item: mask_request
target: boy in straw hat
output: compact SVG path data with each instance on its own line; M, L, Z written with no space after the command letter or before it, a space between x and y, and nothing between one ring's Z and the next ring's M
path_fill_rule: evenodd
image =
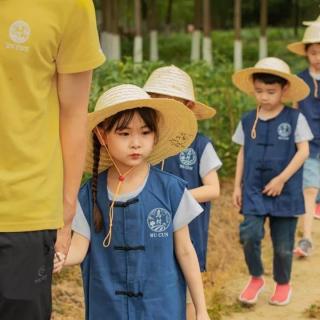
M268 57L261 60L253 67L236 72L233 76L233 82L241 90L247 94L255 97L258 105L257 109L246 113L242 118L232 139L236 143L240 145L237 161L233 199L234 204L244 216L244 220L240 225L240 241L243 247L246 262L251 278L239 297L240 301L247 304L254 304L265 284L263 276L263 267L261 259L261 241L264 236L264 224L267 217L269 218L274 257L273 258L273 277L276 283L274 292L269 302L275 305L284 305L290 302L291 291L290 278L297 217L305 212L302 188L302 166L309 153L308 141L313 137L305 117L297 110L284 106L283 102L290 101L298 101L304 98L309 92L308 86L300 78L291 74L289 66L283 61L277 58Z
M189 190L195 198L201 205L204 212L189 224L190 235L198 256L200 268L203 273L206 269L206 260L211 201L219 196L220 191L217 171L221 166L221 162L216 153L210 140L204 135L198 133L190 146L179 154L166 159L161 165L162 169L183 178L188 184ZM165 97L172 98L183 103L188 108L192 110L197 120L203 120L212 118L216 113L214 109L209 107L202 103L195 100L193 84L191 77L184 71L174 66L167 66L156 69L149 77L144 86L144 90L148 92L152 97ZM195 319L194 308L189 293L187 295L187 320ZM177 118L178 122L182 119Z
M121 85L110 89L99 98L94 112L89 114L88 149L86 164L86 170L94 175L81 189L78 198L79 202L73 226L74 233L66 264L76 264L83 261L82 268L86 308L86 319L131 320L152 319L173 320L185 320L185 279L190 289L197 309L197 320L209 320L206 308L202 283L197 257L189 236L188 223L203 211L188 191L183 180L149 165L182 151L191 143L196 133L197 125L192 112L188 110L179 102L169 99L153 99L139 87L132 85ZM55 272L60 270L62 263L55 259Z
M306 257L310 254L312 247L312 231L313 217L320 219L320 212L315 210L315 206L316 198L320 188L320 90L320 24L317 20L306 28L302 42L293 43L288 45L289 50L298 55L306 57L309 65L309 67L297 75L306 82L310 89L310 94L304 99L298 103L298 107L306 118L312 131L314 138L310 143L310 158L304 163L303 178L303 185L306 208L306 213L303 219L303 238L299 241L295 251L296 256Z

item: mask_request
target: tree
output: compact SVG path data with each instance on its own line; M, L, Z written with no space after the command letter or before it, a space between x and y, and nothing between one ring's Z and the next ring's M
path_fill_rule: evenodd
M191 57L191 61L196 61L200 60L200 56L201 38L202 17L202 0L194 0L194 28L192 32L192 38Z
M212 50L211 29L211 17L210 4L210 0L203 0L203 28L204 32L203 45L203 59L210 64L212 64Z
M234 25L235 31L234 52L234 69L237 70L242 69L243 61L242 50L241 29L241 0L234 0Z
M267 56L268 52L267 41L267 32L266 34L267 29L268 11L268 0L260 0L260 31L259 50L259 59L261 59Z
M159 57L158 52L158 39L157 10L157 0L149 0L148 9L148 23L149 27L150 45L150 60L153 61L157 61Z
M135 28L134 47L134 63L138 63L142 62L143 58L143 48L142 29L141 9L141 0L135 0Z
M102 8L102 24L101 43L102 49L106 55L109 60L121 60L121 42L118 27L118 0L102 0L101 4Z

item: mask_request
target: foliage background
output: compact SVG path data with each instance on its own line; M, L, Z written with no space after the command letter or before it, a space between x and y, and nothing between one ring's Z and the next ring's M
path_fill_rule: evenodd
M159 45L161 61L154 63L146 61L140 64L133 64L131 57L132 43L128 41L123 43L123 51L129 56L122 61L115 62L109 61L95 71L90 102L90 111L92 111L95 103L101 93L114 85L130 83L142 86L152 70L160 66L174 64L180 67L190 74L194 82L197 99L217 109L217 114L213 119L199 122L199 130L211 138L224 165L219 173L223 176L233 176L237 150L237 146L231 142L231 137L240 118L242 113L247 110L255 107L255 101L243 94L233 86L231 79L233 71L232 61L233 57L233 31L217 31L212 33L214 62L213 68L203 62L189 63L191 36L185 33L172 33L168 36L160 34ZM301 38L304 30L300 29L296 38L292 29L268 28L269 56L276 56L286 61L291 67L292 72L296 73L304 69L307 65L305 59L294 55L286 49L286 45ZM259 29L243 29L244 67L254 66L258 58L258 45ZM148 55L148 44L146 38L145 45L145 54Z

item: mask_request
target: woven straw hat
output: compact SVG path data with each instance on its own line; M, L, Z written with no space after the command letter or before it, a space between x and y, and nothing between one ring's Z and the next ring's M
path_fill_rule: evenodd
M158 127L159 129L159 138L151 154L147 160L152 164L156 164L168 157L177 154L189 146L194 139L197 131L197 122L192 112L181 103L172 99L152 98L142 89L134 85L124 84L112 88L101 95L96 104L94 112L88 114L88 126L87 151L85 169L86 172L92 172L93 162L93 129L107 118L119 112L124 110L142 107L148 107L154 109L160 115ZM99 173L112 165L112 163L105 149L101 148L100 152Z
M202 120L211 118L215 115L216 111L215 109L208 106L195 100L195 97L193 83L191 77L187 73L173 65L172 66L160 67L153 71L147 80L143 88L146 92L166 95L172 97L177 97L194 102L195 106L192 110L198 120Z
M287 46L288 50L298 55L305 56L306 56L305 45L307 44L320 43L320 23L315 22L317 23L314 23L310 24L310 26L306 28L304 35L303 40L299 42L292 43Z
M313 21L303 21L303 25L307 26L311 26L309 25L316 23L320 23L320 14L317 19Z
M242 91L254 97L254 87L252 77L253 73L265 73L274 75L278 76L287 80L289 84L289 88L288 89L283 97L283 101L297 101L301 100L306 97L309 93L310 89L304 81L298 77L292 74L288 65L283 60L273 57L269 57L259 60L254 67L244 69L237 72L233 74L232 79L234 84Z

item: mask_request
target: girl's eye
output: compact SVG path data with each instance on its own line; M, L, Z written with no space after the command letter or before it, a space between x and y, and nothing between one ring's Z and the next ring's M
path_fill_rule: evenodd
M151 130L146 130L142 132L143 135L147 135L151 133Z
M120 131L118 131L117 134L121 136L127 136L130 134L128 132Z

